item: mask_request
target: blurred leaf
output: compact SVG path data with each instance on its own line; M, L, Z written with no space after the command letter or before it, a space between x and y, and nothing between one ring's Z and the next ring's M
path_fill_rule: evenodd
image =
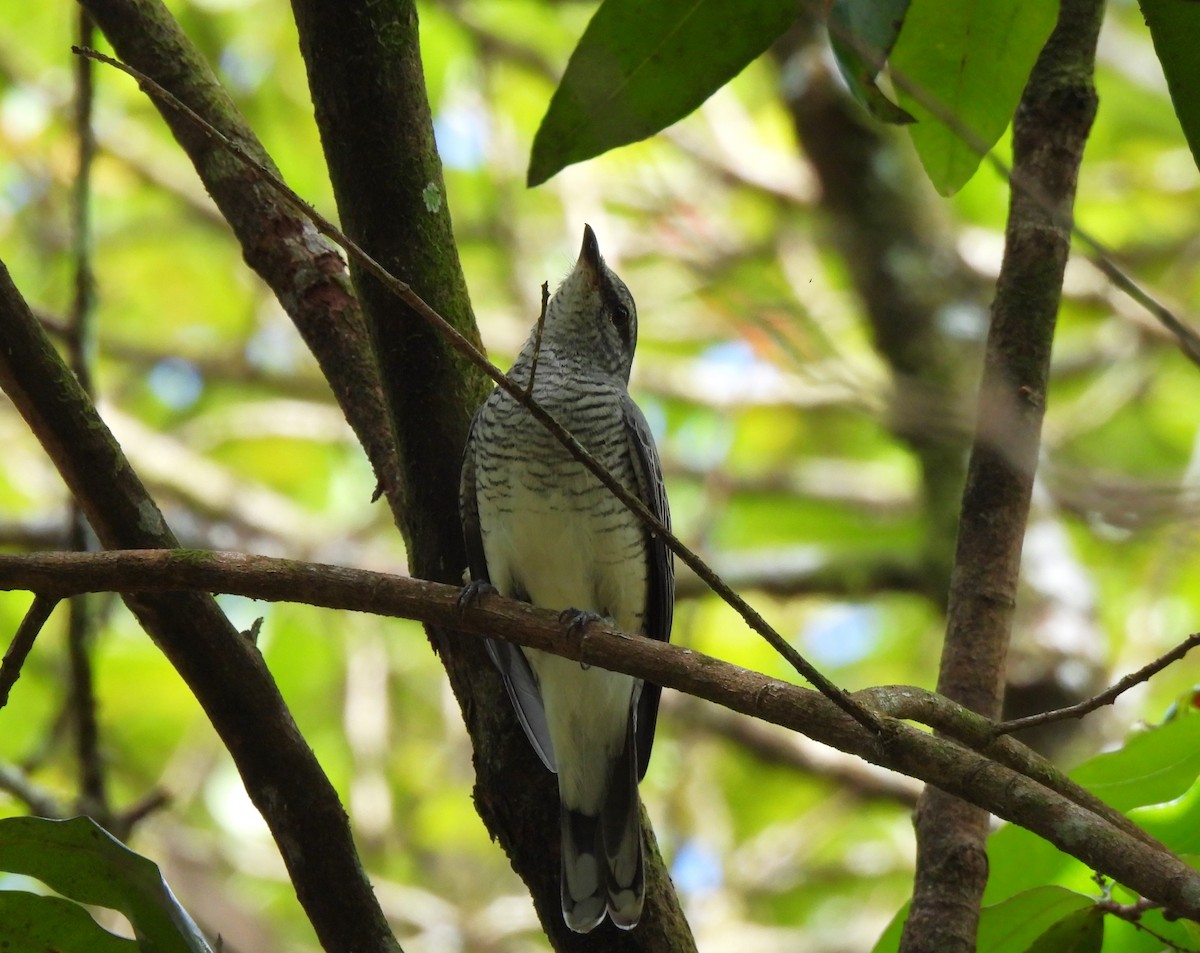
M1048 929L1028 949L1027 953L1099 953L1103 945L1104 935L1104 914L1096 907L1091 906L1078 910L1065 917Z
M211 948L185 910L178 903L154 863L132 851L89 818L81 817L61 821L32 817L0 818L0 869L39 879L57 892L80 903L113 908L124 914L133 926L145 953L212 953Z
M534 138L527 182L530 187L541 184L566 166L653 135L694 110L759 55L795 20L799 5L791 0L744 0L735 6L719 0L671 0L650 4L635 0L605 0L587 26Z
M913 122L914 117L887 98L875 85L879 70L891 51L903 23L909 0L834 0L829 13L830 42L840 70L854 96L879 120L899 124Z
M901 104L917 118L909 128L915 148L932 183L942 195L952 195L972 177L985 151L995 144L1008 126L1034 63L1055 24L1059 5L1051 0L982 0L967 5L955 0L913 0L889 62L898 84ZM951 128L922 103L928 100L954 117L956 129ZM912 89L919 90L921 102L913 96Z
M1195 161L1200 167L1200 95L1196 87L1196 78L1200 73L1200 4L1183 0L1139 0L1139 4L1152 38L1155 50L1162 65L1172 102Z
M3 926L3 940L0 944L6 953L46 953L51 950L66 953L138 953L138 945L134 941L116 936L99 926L86 910L77 904L59 897L46 896L20 891L0 891L0 922Z

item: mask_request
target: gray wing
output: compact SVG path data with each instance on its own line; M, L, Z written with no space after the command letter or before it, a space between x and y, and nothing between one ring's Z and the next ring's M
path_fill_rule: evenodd
M644 415L627 393L622 400L622 414L635 477L637 495L666 528L670 529L670 515L659 456ZM674 580L673 555L661 537L646 529L647 572L648 576L647 599L643 623L644 636L668 642L672 625L674 601ZM650 683L644 683L637 703L636 720L637 766L639 779L645 775L652 747L661 688Z
M543 704L536 680L525 656L518 645L489 638L485 642L488 653L499 671L518 718L532 746L548 769L557 771ZM460 482L460 515L471 581L490 583L479 516L476 476L476 428L482 412L482 407L472 421L463 457Z

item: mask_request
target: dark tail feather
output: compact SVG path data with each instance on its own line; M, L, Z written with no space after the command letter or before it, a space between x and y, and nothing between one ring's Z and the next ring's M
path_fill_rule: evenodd
M632 929L637 923L642 911L645 891L641 831L641 814L637 786L637 762L633 720L631 717L625 747L614 765L600 820L601 838L604 850L608 912L615 925L624 930Z
M561 901L564 920L571 930L581 933L589 932L604 918L606 907L605 876L601 868L605 864L599 819L564 807L561 810Z

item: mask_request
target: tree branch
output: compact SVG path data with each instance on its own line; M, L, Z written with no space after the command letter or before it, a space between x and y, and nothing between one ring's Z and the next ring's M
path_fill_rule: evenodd
M399 466L384 404L383 390L358 302L337 249L317 233L305 215L276 194L276 190L230 158L224 146L184 114L157 98L152 100L236 236L248 265L267 283L313 353L342 410L364 448L398 521L405 509L399 494ZM122 59L160 85L277 176L274 164L208 65L160 0L80 0Z
M324 947L331 953L395 953L399 948L374 897L355 851L346 815L332 786L296 726L257 650L233 628L210 596L197 593L166 592L125 595L126 604L191 689L234 760L249 795L272 831L299 897ZM173 548L178 542L73 374L64 364L12 282L7 270L0 264L0 325L5 346L0 348L0 384L36 435L83 509L103 545L109 548Z
M1066 852L1178 914L1200 920L1200 876L1142 830L1074 786L1012 738L993 739L994 723L929 693L902 687L876 688L858 694L860 700L896 718L920 720L978 743L998 761L942 737L930 736L889 717L882 738L863 728L819 693L749 671L684 647L626 634L598 622L573 635L554 612L494 595L484 595L477 606L461 609L459 587L362 570L233 553L153 550L91 554L0 555L0 589L31 589L47 596L62 597L81 591L135 591L149 593L196 589L414 619L448 629L499 638L654 682L792 730L885 767L922 780L1033 831Z
M1034 67L1014 120L1013 182L1003 263L992 310L979 402L977 433L969 460L949 602L947 631L938 683L938 692L990 718L999 715L1025 526L1027 521L1046 399L1051 346L1070 241L1070 220L1078 169L1097 102L1091 79L1103 5L1095 0L1063 0L1057 26ZM950 797L945 790L928 790L917 812L918 859L913 902L901 942L901 953L970 953L975 947L980 902L987 878L987 814Z
M32 649L38 635L60 600L38 593L27 611L0 663L0 709L6 705L12 688L20 676L20 672L29 653Z

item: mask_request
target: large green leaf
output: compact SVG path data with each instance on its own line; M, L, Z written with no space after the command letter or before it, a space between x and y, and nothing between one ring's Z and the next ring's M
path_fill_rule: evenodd
M759 55L795 20L800 5L794 0L741 0L736 4L714 0L662 0L651 4L641 0L605 0L588 24L534 138L528 178L529 186L539 185L566 166L593 157L618 146L645 139L691 112Z
M1149 28L1155 49L1163 69L1172 101L1194 159L1200 167L1200 91L1197 87L1197 79L1200 75L1200 3L1183 0L1139 0L1141 10Z
M34 877L64 896L81 903L117 909L127 917L138 936L142 953L213 953L194 922L171 893L155 863L135 853L87 817L60 821L29 817L0 818L0 870Z
M907 127L926 172L941 195L952 195L972 177L986 151L994 145L1008 126L1034 63L1057 20L1058 0L912 0L889 62L902 106L918 120Z
M0 947L6 953L46 953L51 950L66 953L139 953L138 946L134 941L116 936L100 927L85 909L74 902L58 897L46 896L20 891L0 891Z

